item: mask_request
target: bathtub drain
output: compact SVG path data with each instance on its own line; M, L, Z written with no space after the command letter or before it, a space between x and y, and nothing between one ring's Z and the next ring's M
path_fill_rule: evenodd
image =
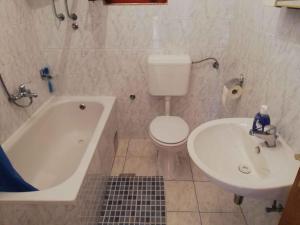
M84 104L80 104L79 107L81 110L85 110L86 109L86 105Z
M246 174L250 174L251 173L251 169L246 165L239 165L239 167L238 168L241 173Z

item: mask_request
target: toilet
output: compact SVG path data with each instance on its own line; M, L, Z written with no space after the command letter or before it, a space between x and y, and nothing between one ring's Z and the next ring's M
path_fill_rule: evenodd
M154 118L149 126L149 135L154 144L158 148L160 157L165 161L169 169L174 160L175 153L182 151L186 149L186 144L189 133L189 126L183 119L177 116L173 116L171 112L171 98L177 96L182 96L186 95L188 91L191 72L191 58L187 55L150 55L148 58L148 86L150 95L155 96L164 97L165 105L165 113Z

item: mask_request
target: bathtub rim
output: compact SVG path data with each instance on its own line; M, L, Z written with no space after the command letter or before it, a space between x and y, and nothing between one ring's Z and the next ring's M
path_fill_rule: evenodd
M97 102L103 105L103 111L97 122L95 129L91 137L91 140L87 147L87 149L74 173L66 180L59 185L35 192L0 192L0 204L3 203L23 202L27 203L29 202L33 203L48 202L72 202L76 200L86 174L97 147L99 141L116 102L116 97L112 96L53 96L48 100L25 121L2 145L6 152L9 152L10 147L22 136L22 134L38 121L46 111L57 105L70 102L76 102L80 103L80 101L91 102Z

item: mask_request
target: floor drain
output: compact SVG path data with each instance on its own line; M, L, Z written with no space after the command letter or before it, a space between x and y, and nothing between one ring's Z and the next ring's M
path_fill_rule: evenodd
M248 166L244 165L240 165L238 168L241 173L246 174L250 174L251 172L251 170Z

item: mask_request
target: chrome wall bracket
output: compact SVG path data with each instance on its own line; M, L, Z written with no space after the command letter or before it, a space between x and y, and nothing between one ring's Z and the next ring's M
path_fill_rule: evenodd
M63 13L57 13L56 5L55 4L55 0L52 0L53 7L53 11L56 18L60 21L64 21L65 19L65 17Z
M78 18L77 14L73 13L70 13L69 7L68 4L68 0L63 1L65 2L65 6L67 14L67 15L71 20L76 21Z

